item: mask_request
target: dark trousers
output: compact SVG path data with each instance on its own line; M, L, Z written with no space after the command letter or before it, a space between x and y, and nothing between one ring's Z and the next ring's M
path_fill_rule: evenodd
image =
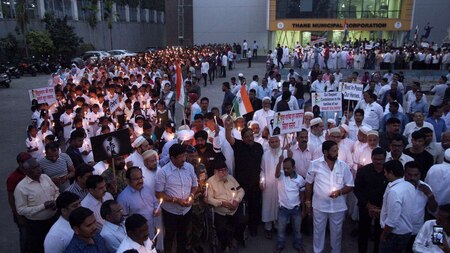
M232 70L232 66L233 62L232 61L228 61L228 70Z
M245 216L243 212L243 207L242 209L243 204L241 203L238 208L234 215L221 215L214 212L214 224L216 229L217 235L221 245L221 249L224 250L227 246L231 246L232 239L235 239L237 241L242 241L244 237L245 225Z
M282 58L280 57L278 58L277 59L277 64L278 68L280 68L280 64L281 64L281 68L284 68L284 63L283 65Z
M31 220L27 219L26 230L27 235L26 238L26 252L39 253L44 253L44 246L43 244L46 236L52 226L58 218L57 214L55 216L47 220Z
M207 76L208 78L207 73L202 73L202 76L204 80L204 85L206 88L207 84Z
M379 252L382 253L400 253L405 252L407 245L408 242L411 236L411 234L410 233L401 235L390 233L384 242L380 242L380 248Z
M188 240L188 235L187 234L192 218L191 219L192 212L191 210L184 215L176 215L168 212L163 209L163 220L165 232L164 237L164 251L168 253L172 253L172 251L174 244L175 238L176 236L176 252L181 253L185 252L185 248L187 244Z
M248 68L251 68L252 60L252 59L250 56L248 59Z
M372 222L373 218L370 217L367 208L359 207L359 220L358 233L359 231L358 238L358 253L367 253L368 247L368 242L372 226ZM379 239L382 231L380 225L379 219L375 219L374 222L375 226L374 227L374 244L373 253L378 253L379 249Z
M222 77L226 77L226 66L221 66L221 75Z
M411 236L407 244L406 253L414 253L413 249L413 245L417 235L411 235Z
M245 188L244 186L245 194L245 198L243 198L247 201L248 207L248 223L249 229L251 234L256 234L258 226L261 221L261 208L262 202L261 204L262 199L261 192L258 186L254 186L256 187Z

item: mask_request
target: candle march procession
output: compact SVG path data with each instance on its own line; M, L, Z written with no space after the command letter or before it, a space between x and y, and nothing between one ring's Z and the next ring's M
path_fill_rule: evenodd
M272 241L272 247L264 252L281 252L289 249L287 237L291 235L294 252L343 252L341 248L344 221L352 221L359 252L450 252L450 131L450 95L448 76L442 75L430 91L431 103L418 82L411 82L399 72L374 70L360 75L357 68L348 78L339 71L348 64L330 63L327 57L315 56L315 47L297 47L287 55L282 46L267 53L264 76L253 75L248 81L241 72L234 78L229 72L245 64L238 63L235 46L224 44L189 47L171 47L120 59L87 60L84 66L73 65L52 74L47 87L30 90L32 115L25 142L26 149L17 155L18 168L9 175L7 183L12 212L19 228L21 252L237 252L245 247L251 249L246 239L262 233L265 240ZM212 101L202 94L202 86L224 92L223 101ZM336 46L326 43L321 50L339 50ZM308 76L303 76L295 71L300 68L309 70ZM312 234L312 241L304 241L303 234ZM289 64L293 67L287 73L283 68ZM249 49L245 59L253 55Z

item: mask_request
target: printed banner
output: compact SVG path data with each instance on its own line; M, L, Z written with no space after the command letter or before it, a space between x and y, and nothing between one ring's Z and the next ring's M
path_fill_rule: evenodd
M359 101L363 99L363 84L341 82L339 85L339 92L342 92L344 99L350 100Z
M94 157L94 161L97 162L120 156L131 153L133 151L131 145L130 137L128 129L123 129L113 132L93 137L90 138L93 153Z
M114 95L114 96L109 102L110 113L112 114L119 106L119 98L117 94Z
M320 108L320 112L324 112L329 111L334 112L343 110L342 109L342 93L340 92L327 92L323 93L312 93L311 97L313 110L314 112L314 107L317 106Z
M285 135L283 134L293 133L301 131L303 122L304 110L296 110L294 111L289 111L277 112L272 116L265 118L267 119L270 136Z
M29 94L30 101L36 99L39 104L46 103L48 103L50 105L56 102L56 98L55 91L54 87L43 87L45 88L40 88L28 90Z

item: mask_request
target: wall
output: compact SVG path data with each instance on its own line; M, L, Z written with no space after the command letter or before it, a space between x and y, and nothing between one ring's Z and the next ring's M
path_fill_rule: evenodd
M143 51L148 47L163 46L166 44L165 33L165 24L134 23L124 23L118 22L113 24L112 32L113 44L113 49L127 49L131 51ZM92 29L87 22L79 21L68 21L68 24L75 27L75 31L78 36L82 37L85 43L90 43L94 45L97 50L110 50L110 32L105 23L98 23L95 29ZM15 33L16 24L15 20L0 20L0 38L5 36L10 32L20 40L16 32ZM44 23L37 21L32 21L29 26L30 29L42 30L46 29Z
M446 42L450 42L450 21L449 16L450 4L450 0L415 0L415 4L413 20L413 26L410 37L412 40L414 37L414 31L417 24L419 27L419 38L425 33L424 28L429 21L432 28L428 41L437 43L440 45L447 36Z
M267 0L229 0L225 1L221 0L195 0L193 6L194 44L221 43L229 43L238 42L242 45L244 39L246 39L251 49L254 39L258 42L260 50L267 49L269 33L267 29Z

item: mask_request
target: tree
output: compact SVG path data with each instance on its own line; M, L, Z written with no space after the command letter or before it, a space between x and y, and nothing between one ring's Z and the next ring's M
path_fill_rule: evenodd
M17 0L16 5L16 19L17 25L20 30L20 31L23 36L25 49L26 55L28 58L28 45L26 37L27 30L29 22L29 18L28 13L26 9L26 1L24 0Z
M74 30L74 27L67 25L67 17L55 19L53 15L49 14L45 14L43 21L46 25L46 29L52 41L55 46L55 53L59 56L61 56L67 59L73 56L76 52L79 46L83 41L82 38L78 37Z
M18 42L14 35L10 33L8 33L7 37L3 38L0 39L0 53L2 60L10 61L16 57L17 56L18 48ZM5 57L3 60L3 56Z
M29 43L30 49L32 50L33 54L37 55L38 57L42 56L46 56L52 54L55 49L53 42L49 35L47 31L38 31L32 30L28 32L26 36Z

